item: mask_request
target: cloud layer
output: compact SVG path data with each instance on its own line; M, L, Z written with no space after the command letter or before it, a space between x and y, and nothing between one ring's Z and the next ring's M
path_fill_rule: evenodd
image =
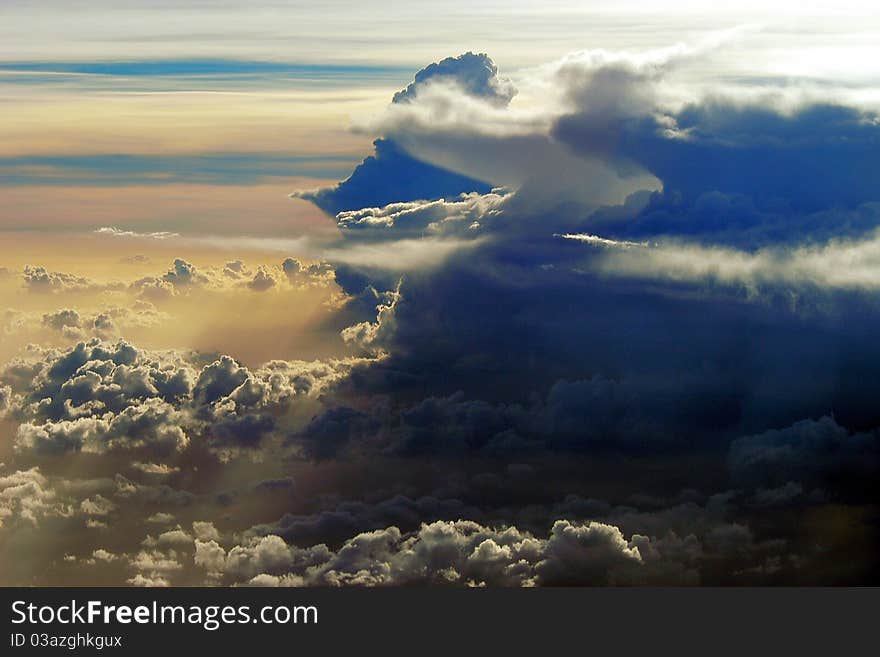
M0 282L24 307L3 316L5 334L35 336L2 370L0 410L7 449L0 474L0 511L6 560L21 564L10 583L93 582L139 585L431 585L480 586L702 584L876 584L879 395L878 208L877 114L830 89L822 95L688 87L678 72L712 58L723 38L636 54L593 50L508 75L486 55L467 53L422 68L380 114L355 126L376 140L376 152L337 187L299 194L332 215L341 236L335 242L214 240L225 256L210 263L175 252L159 266L128 259L112 277L37 265L10 267ZM203 333L228 334L257 314L263 322L222 349L193 347L181 317L212 298L223 310ZM197 243L184 238L105 231L93 239L171 249ZM175 349L153 348L127 336L145 326L174 328ZM284 255L268 263L237 252L255 247ZM260 357L239 356L258 344Z

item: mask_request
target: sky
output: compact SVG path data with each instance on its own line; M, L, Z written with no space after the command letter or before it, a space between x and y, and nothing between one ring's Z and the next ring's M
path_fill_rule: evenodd
M0 585L429 585L434 586L878 584L880 416L876 410L880 272L880 15L870 2L745 2L724 10L693 2L291 2L6 0L0 11Z

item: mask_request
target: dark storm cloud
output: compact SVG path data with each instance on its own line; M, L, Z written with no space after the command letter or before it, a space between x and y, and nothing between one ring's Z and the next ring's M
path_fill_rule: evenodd
M837 487L857 487L870 481L880 470L880 443L876 431L853 433L842 427L832 418L825 416L817 420L803 420L785 428L737 439L731 444L729 458L733 476L742 481L781 486L795 482L814 485L830 484Z
M260 292L270 289L276 285L276 280L270 271L264 267L260 266L251 280L247 282L247 287L255 291Z
M664 191L653 195L643 209L615 216L612 211L600 212L583 223L588 230L611 237L673 237L754 248L761 245L811 243L866 235L880 226L878 211L880 122L876 114L840 105L811 104L787 112L770 106L715 99L694 103L675 114L622 121L617 125L614 143L597 145L581 129L594 129L589 116L575 114L560 118L553 131L557 138L586 154L607 149L609 156L643 167L662 180Z
M654 125L638 126L624 136L621 152L641 163L663 181L665 190L681 192L686 198L695 198L707 191L746 195L759 204L783 198L796 210L817 210L839 205L852 206L869 201L877 201L880 187L880 119L874 114L848 107L828 104L808 105L789 113L760 106L740 106L720 101L705 101L685 108L674 116L675 127Z
M634 479L631 506L574 496L565 503L534 505L535 492L515 488L494 469L450 488L455 498L478 509L475 521L499 517L535 532L546 531L548 519L596 520L666 545L680 560L658 560L655 572L680 581L811 581L797 566L812 559L810 537L775 517L853 500L876 504L867 482L876 470L877 387L871 374L880 356L873 337L879 325L875 232L880 224L877 149L880 124L871 112L832 103L804 102L783 108L774 102L713 97L669 110L657 92L671 61L584 56L562 63L553 76L569 106L549 122L550 137L576 157L599 160L623 176L652 175L664 188L633 192L622 205L535 201L536 176L495 203L487 193L416 204L403 192L383 206L348 209L336 218L351 242L448 232L485 241L447 260L442 268L405 275L389 328L379 341L389 357L345 382L346 404L328 408L292 438L313 458L343 459L378 453L414 460L477 458L496 463L532 461L558 453L651 460L677 484L662 484L650 494ZM469 154L463 143L493 144L478 156L503 157L505 145L523 137L503 134L481 141L480 129L452 123L440 129L395 111L383 125L392 138L406 133L408 151L431 154L435 139ZM393 284L388 271L347 266L337 268L337 282L357 301ZM717 473L706 495L675 501L699 476L687 469L694 458ZM559 581L594 578L589 565L570 562L559 571ZM435 101L414 85L400 94L406 107ZM375 168L376 186L393 189L394 171ZM826 574L827 578L865 576L872 568L863 558L852 574ZM556 572L550 565L531 571L552 582ZM359 530L379 530L382 523L365 521ZM468 105L472 91L459 91L462 105ZM455 104L455 92L443 93L442 101ZM654 548L641 544L642 557Z
M713 278L712 253L680 253L685 262L706 261L705 272L679 280L653 280L651 268L620 281L589 273L604 256L601 249L566 243L551 236L576 225L599 236L698 238L705 244L778 245L867 235L877 224L874 156L880 127L875 116L843 106L806 105L789 112L763 105L713 99L694 102L673 113L663 108L655 88L679 53L642 61L606 56L573 58L560 64L553 78L575 109L555 120L551 134L578 154L606 159L612 166L641 168L663 181L664 192L631 195L626 204L580 215L518 203L519 191L501 205L476 207L461 225L476 224L492 238L473 252L450 259L442 269L406 277L384 344L392 356L352 384L368 392L392 392L399 403L396 425L383 429L389 445L428 453L496 442L521 443L536 435L551 448L598 448L612 443L647 450L707 441L720 447L739 433L762 430L837 409L853 388L840 373L856 366L861 354L877 354L867 337L880 317L868 294L830 292L824 268L851 257L820 259L813 269L799 265L804 281L776 283L762 271L789 266L759 261L742 281L724 272ZM379 227L369 238L392 237L428 223L396 216L417 209L402 205L340 214L340 223L353 240L359 222ZM868 392L847 401L844 420L866 424L880 419L867 408ZM369 285L342 270L337 278L348 293L359 294ZM338 444L349 444L352 415L336 418ZM529 421L492 420L512 402ZM400 96L408 104L418 104L419 79ZM422 430L417 419L431 409L430 420ZM481 82L498 78L489 65ZM441 208L448 218L462 210ZM435 210L429 222L443 224ZM463 85L462 98L476 94ZM854 286L871 277L869 268ZM368 283L377 273L364 271ZM462 401L449 401L462 390Z

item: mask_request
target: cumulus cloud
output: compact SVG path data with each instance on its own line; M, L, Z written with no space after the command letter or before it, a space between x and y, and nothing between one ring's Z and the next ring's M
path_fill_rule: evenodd
M417 97L420 89L429 82L448 81L460 86L463 92L469 95L484 98L502 106L507 105L517 92L509 80L499 77L497 67L487 54L468 52L457 57L449 57L428 66L419 71L407 87L393 96L392 103L408 103Z
M99 416L83 415L70 420L49 421L38 424L27 422L19 426L15 444L18 449L42 451L79 451L100 453L108 450L146 447L161 454L184 449L188 443L188 437L181 427L183 416L175 411L171 405L157 400L129 406L116 414L104 413ZM92 413L89 409L82 413Z
M180 258L176 258L173 262L171 268L162 276L163 280L172 284L176 287L184 287L200 283L207 283L208 279L205 275L201 274L194 265Z
M223 269L223 272L228 278L239 279L249 274L249 271L245 264L242 260L235 260L226 263Z
M22 277L25 287L31 291L41 293L76 292L107 289L119 289L122 285L118 283L100 283L85 277L63 272L51 271L42 266L25 265L22 271Z
M82 501L80 507L85 514L93 516L105 516L115 509L115 505L111 501L99 494L92 498L88 498Z
M219 534L212 522L204 521L194 521L192 525L195 538L202 541L209 541L219 539Z
M331 214L368 207L384 206L394 202L436 199L470 192L483 193L490 191L491 185L476 177L459 173L442 164L430 163L412 155L394 139L379 139L374 142L375 153L358 166L349 178L334 187L311 191L296 192L293 196L311 201ZM505 107L517 92L510 81L499 76L497 67L487 55L468 52L458 57L450 57L428 66L416 73L414 81L393 96L392 107L414 106L421 96L436 86L451 87L468 98L478 98L492 106Z
M41 517L47 514L59 512L59 508L56 504L56 494L49 484L48 480L40 471L37 466L28 470L20 471L4 475L0 473L0 528L14 520L21 519L36 524Z
M150 276L141 278L134 281L129 285L130 289L145 299L153 301L161 301L172 297L176 294L176 290L173 284L160 278Z
M42 320L43 325L59 331L61 331L66 328L80 328L82 321L80 314L74 309L62 309L55 312L44 314Z
M206 292L211 293L222 293L238 289L247 289L258 292L281 288L281 283L285 281L291 285L285 289L300 287L327 285L333 281L333 268L325 261L304 264L290 257L279 265L259 264L254 269L241 260L228 261L221 267L201 267L177 257L166 272L158 276L145 276L128 283L128 289L143 301L160 303L177 296ZM297 263L297 268L291 270L292 263ZM323 253L323 247L314 251ZM285 251L286 247L277 250Z
M341 334L343 339L346 343L356 345L368 352L375 353L381 353L383 345L387 344L389 337L394 331L395 311L401 299L400 288L403 280L399 280L396 289L385 292L379 299L376 309L377 313L375 322L364 322L345 328Z
M696 570L706 555L702 543L691 534L683 538L671 532L658 539L635 533L628 540L615 525L595 521L577 522L562 519L552 522L548 535L540 536L513 526L492 527L468 520L425 522L409 533L393 526L362 532L343 541L335 551L320 543L306 548L294 546L275 534L254 537L225 549L217 540L195 542L194 563L213 581L260 586L374 586L397 585L494 586L623 585L654 583L694 584L700 580ZM716 555L733 553L734 548L728 538L734 526L718 525L706 549ZM753 549L749 538L736 549Z
M141 573L137 573L137 574L125 581L130 585L137 587L146 587L150 588L155 587L167 587L171 585L166 578L158 576L145 576Z
M133 468L147 474L164 476L178 471L178 468L166 464L158 463L136 461L131 464Z
M729 461L732 472L742 482L781 486L799 482L815 485L837 481L838 485L856 485L875 477L880 467L880 440L874 431L853 433L842 427L831 417L826 416L816 420L803 420L783 429L773 430L735 440L730 446Z
M264 267L260 266L252 279L247 283L247 287L255 291L261 292L270 289L276 285L276 280L272 274Z
M277 425L271 411L285 409L296 397L315 396L349 373L358 359L323 362L271 361L253 372L226 355L200 368L178 353L145 351L123 341L109 344L94 338L65 350L46 350L40 360L12 362L3 376L20 394L13 412L20 421L14 444L18 450L42 452L79 451L97 453L118 450L140 450L155 456L165 456L185 449L193 437L211 436L211 445L254 446ZM156 471L165 466L147 463L140 469Z
M7 385L0 385L0 418L4 417L6 413L13 404L13 395L11 387Z

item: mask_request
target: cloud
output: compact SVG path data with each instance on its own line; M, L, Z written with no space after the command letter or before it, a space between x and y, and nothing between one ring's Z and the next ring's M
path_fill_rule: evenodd
M878 200L877 144L880 139L880 119L872 113L836 104L808 104L787 112L761 105L740 105L730 101L709 100L689 105L668 118L669 124L663 129L657 124L634 126L623 138L625 142L621 151L643 165L663 181L664 189L680 191L686 198L695 198L707 191L748 195L758 203L785 198L794 209L810 210L839 204L849 206Z
M174 516L171 514L163 512L159 512L151 515L146 519L146 522L161 524L167 524L173 522Z
M17 519L21 519L36 524L41 517L47 514L59 512L59 508L56 504L56 494L49 484L48 480L40 471L37 466L28 470L22 470L6 475L0 475L0 529Z
M98 549L93 552L93 558L96 560L106 562L111 562L115 560L117 556L103 549Z
M176 294L176 290L173 284L167 281L152 276L141 278L131 283L130 289L135 292L141 297L153 301L160 301L168 299L172 297Z
M345 328L341 333L343 340L348 344L356 345L368 353L381 353L383 345L387 344L395 326L395 311L401 299L400 288L403 280L399 280L396 288L385 293L376 307L376 320L372 322L364 322Z
M347 234L357 233L358 237L368 236L371 231L381 238L383 233L393 231L395 235L421 236L435 234L452 234L460 236L476 236L484 223L501 213L506 195L503 190L494 190L488 194L463 194L453 200L418 201L395 203L380 207L372 207L340 212L337 216L337 225Z
M375 121L358 126L378 136L377 155L325 199L336 215L340 241L198 237L173 243L277 252L276 265L230 259L214 267L182 257L128 288L131 293L184 300L233 290L253 304L269 303L284 289L325 286L333 310L315 330L351 357L298 360L237 360L234 350L205 354L145 349L112 337L56 348L29 347L3 371L0 392L13 462L0 509L12 537L9 562L36 564L14 575L22 584L75 577L88 559L108 583L196 585L466 585L866 583L876 581L873 478L876 473L878 314L874 261L878 216L871 172L853 182L873 161L874 115L840 105L836 97L779 102L760 96L714 95L678 86L678 67L701 56L700 49L678 47L641 56L589 51L514 76L518 94L485 56L468 55L429 66ZM127 311L57 304L11 316L58 342L53 327L110 333L159 311L142 301ZM71 290L95 281L31 271L37 288ZM59 473L81 470L90 478L64 480Z
M469 95L487 99L496 104L506 106L517 92L510 81L498 76L498 70L493 61L484 53L476 54L468 52L457 57L449 57L428 66L416 73L413 81L403 90L393 96L392 103L409 103L418 95L420 88L429 82L448 81L460 86L463 92Z
M699 380L671 385L661 392L639 379L616 381L595 375L592 379L557 381L546 390L544 397L518 402L493 402L467 397L461 390L447 397L431 396L411 404L389 408L385 403L361 410L344 406L332 407L315 416L292 440L304 444L308 454L319 459L374 451L412 458L431 458L468 454L499 458L562 452L602 453L608 450L625 450L635 453L674 450L687 442L682 436L704 429L698 425L720 421L716 417L701 418L698 403L693 410L677 407L687 395L699 397L701 402L717 404L725 401L728 391L713 389L716 383Z
M22 276L25 286L29 291L43 293L78 292L90 290L119 289L122 285L118 283L102 284L87 278L63 272L52 272L41 266L26 265L22 271Z
M352 536L361 532L377 530L393 525L405 531L415 531L421 524L452 517L473 518L480 516L480 511L456 499L443 499L433 496L426 496L413 499L402 494L372 503L360 501L347 501L313 514L285 514L276 522L252 526L247 535L259 537L270 535L281 536L288 544L301 545L311 545L321 543L339 545Z
M184 417L169 404L156 400L150 400L136 405L131 405L116 414L105 413L98 417L87 415L68 420L48 421L38 424L26 422L19 426L15 443L17 449L41 451L71 451L100 452L122 448L128 449L146 447L160 454L183 450L190 440L181 426Z
M565 520L555 521L547 538L540 538L512 526L494 529L469 520L428 522L408 534L393 526L362 533L346 540L335 552L322 544L307 548L292 547L276 535L263 536L225 550L216 541L196 543L195 563L223 581L262 586L369 586L426 584L464 586L604 585L686 580L684 565L699 557L700 550L673 535L659 541L635 534L629 542L616 527L598 522L575 523Z
M80 315L75 309L63 309L55 312L44 314L42 320L43 325L59 331L65 328L80 328L82 320Z
M133 468L147 474L163 476L176 472L180 469L166 464L145 462L135 461L132 465Z
M272 274L264 267L260 266L252 279L247 283L247 287L254 291L261 292L273 288L276 284L276 280Z
M167 587L171 585L165 577L151 577L145 576L141 573L138 573L126 581L129 585L137 587Z
M541 98L527 109L505 101L494 103L445 74L421 76L381 117L361 128L382 135L417 159L519 191L507 215L526 214L534 226L554 208L557 232L569 232L573 222L604 204L617 203L636 190L663 188L667 203L679 199L673 218L666 209L654 207L635 220L645 234L662 234L724 230L716 216L718 199L728 199L730 220L751 224L752 232L760 232L760 224L775 219L774 235L785 234L781 225L801 221L830 235L814 213L839 204L852 208L876 199L876 166L872 164L880 123L871 111L807 98L783 103L771 96L747 98L676 87L674 74L683 63L698 61L731 36L727 34L700 42L637 54L592 50L575 53L517 77L531 98ZM416 200L401 190L397 197L343 208L347 225L354 216L368 225L386 217L351 215L354 210ZM500 79L490 59L476 67L485 73L474 87L480 89ZM383 187L400 177L390 170L377 175ZM438 193L421 196L431 201L451 195ZM567 217L562 208L581 217Z
M246 289L256 292L265 292L271 289L288 290L306 287L326 286L333 281L333 269L327 262L318 262L301 266L297 269L286 269L299 261L289 258L279 265L259 264L254 270L241 260L228 261L221 267L199 267L181 258L175 258L167 272L159 276L145 276L132 281L127 288L142 300L161 303L182 295L192 295L201 293L220 294L240 289ZM190 238L190 242L198 242L200 238ZM285 247L276 250L286 251ZM211 241L211 237L204 240ZM325 246L320 251L326 250Z
M358 268L382 270L394 272L407 272L436 269L453 257L479 246L479 240L472 237L465 239L438 236L418 239L405 239L348 244L324 249L323 256L334 265L343 264Z
M110 226L108 227L101 227L93 231L97 234L106 235L117 237L142 238L162 240L174 237L179 237L178 233L163 231L143 233L129 230L125 230L115 227Z
M301 281L303 277L311 277L322 278L334 273L332 267L327 262L320 262L308 264L302 262L294 258L288 257L282 263L282 270L291 282L296 282Z
M206 541L215 540L219 538L219 534L213 524L213 523L206 521L194 521L192 525L195 537L199 540Z
M438 199L470 192L485 193L490 191L491 185L474 177L462 174L412 156L393 139L379 139L374 142L375 153L360 164L348 179L331 188L297 192L292 196L311 201L320 208L331 214L368 207L384 206L394 202ZM468 52L458 57L450 57L426 67L417 73L412 83L393 96L392 105L403 106L412 104L427 87L437 84L453 85L457 91L467 96L476 97L496 106L506 106L517 92L510 81L499 77L497 67L487 55Z
M481 238L466 252L453 253L440 267L405 278L385 348L390 358L354 383L364 395L390 394L395 404L372 413L368 404L349 404L316 419L311 428L331 453L355 448L359 437L386 450L421 444L425 454L462 449L461 435L485 449L605 450L611 447L651 451L702 440L715 451L740 432L759 431L826 409L849 397L847 417L862 424L880 419L865 406L868 394L855 395L829 372L852 368L868 339L843 323L866 312L872 327L877 315L865 294L876 286L873 231L878 223L869 183L862 188L822 173L824 167L867 158L877 121L867 112L805 100L785 106L764 98L712 97L672 87L677 66L703 57L710 43L634 55L594 51L580 52L516 78L528 97L537 88L547 92L530 112L512 102L491 103L452 80L421 80L371 126L418 158L478 177L476 166L503 172L515 162L514 190L423 201L407 201L340 212L336 217L347 239L357 245L393 244L402 237L427 244L438 233ZM350 295L387 279L395 264L349 262L337 279ZM482 408L487 416L515 408L522 418L483 428L461 419ZM415 409L432 407L450 412L437 411L438 439L427 429L413 442ZM804 186L821 186L825 178L841 191L840 206ZM773 165L787 172L774 177L760 159L781 140L785 143ZM737 160L738 175L714 175L713 160ZM636 190L652 178L663 191ZM544 179L553 177L563 189L559 195ZM769 301L749 308L740 302L757 298ZM409 396L415 385L426 393ZM837 327L829 335L822 322Z
M840 425L831 417L826 416L816 420L802 420L787 427L737 439L730 446L729 461L733 476L744 482L779 486L799 482L814 485L834 482L839 487L858 486L859 481L868 481L875 476L880 466L880 441L875 432L852 433Z
M93 339L64 350L46 350L37 361L15 361L3 375L19 393L13 413L20 421L15 440L16 450L46 452L79 451L97 453L119 450L140 450L153 457L166 457L187 448L192 438L209 436L213 446L256 446L267 433L275 429L276 421L269 411L282 411L299 397L315 396L348 374L360 361L356 359L324 362L271 361L253 372L226 355L200 368L179 354L141 350L123 341L112 344ZM153 469L166 467L158 463Z
M93 516L106 516L116 508L114 504L109 500L99 494L92 498L88 498L82 501L80 508L85 514Z
M329 214L372 206L379 206L404 200L434 199L466 192L489 192L491 184L419 160L409 155L392 140L379 139L374 142L375 153L364 160L346 180L333 187L295 192L292 197L310 201Z
M13 404L14 403L12 390L10 386L0 385L0 418L4 417L6 413Z
M608 525L592 522L583 526L576 526L566 521L557 521L553 526L550 537L543 551L543 558L535 568L543 584L576 583L608 583L609 572L619 567L641 562L641 556L637 546L630 547L618 528Z
M176 287L184 287L200 283L208 283L208 278L199 272L194 265L180 258L176 258L173 263L171 268L162 277L165 281L172 284Z

